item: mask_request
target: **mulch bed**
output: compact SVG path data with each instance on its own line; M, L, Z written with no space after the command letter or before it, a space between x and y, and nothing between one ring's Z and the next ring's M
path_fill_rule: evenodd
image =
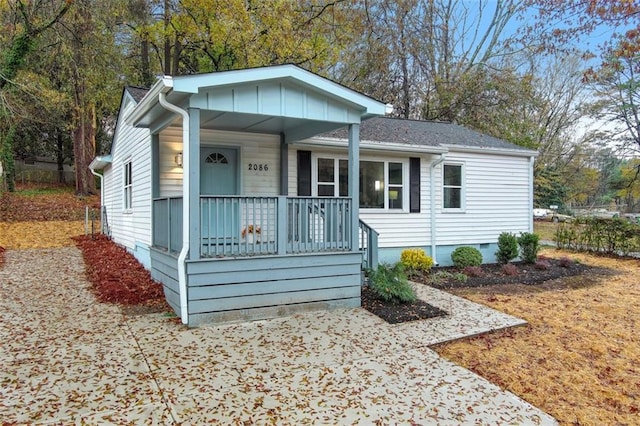
M429 278L439 271L454 273L462 271L453 267L444 267L434 268L427 274L413 278L414 281L429 285L436 288L444 289L479 287L510 284L539 285L549 281L570 277L585 275L610 275L615 272L605 268L600 268L576 262L552 258L540 258L549 265L544 270L535 265L518 262L511 263L517 268L517 275L508 275L503 272L501 264L485 264L481 266L481 276L469 276L465 283L449 278L438 282L434 282Z
M485 264L481 266L481 276L469 276L465 282L461 282L451 277L434 283L431 277L438 272L448 272L452 275L463 271L454 267L442 267L434 268L427 274L412 277L412 281L441 289L450 290L469 288L494 288L498 290L504 290L507 285L512 292L517 285L533 286L541 290L549 290L559 288L576 288L590 286L598 282L597 277L616 274L612 270L560 259L540 257L546 264L545 268L540 268L535 265L518 262L512 263L517 269L517 274L513 275L504 274L501 264ZM378 299L368 287L362 287L362 307L392 324L425 319L446 315L447 313L421 300L408 304L391 303Z
M124 248L116 244L104 235L89 236L73 237L76 244L82 252L86 267L87 277L92 284L94 293L100 302L123 305L124 312L132 315L172 310L166 303L161 284L152 279L149 272Z
M0 268L4 265L5 261L5 257L6 249L0 246Z
M362 287L362 307L372 313L383 319L390 324L395 324L405 322L432 318L446 315L447 313L419 299L412 303L403 303L403 304L387 302L377 298L368 286Z

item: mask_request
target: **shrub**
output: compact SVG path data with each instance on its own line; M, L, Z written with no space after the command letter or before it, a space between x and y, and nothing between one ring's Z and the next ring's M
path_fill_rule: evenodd
M463 274L470 277L480 277L484 275L484 273L481 267L479 266L468 266L463 269Z
M401 262L393 266L386 264L379 264L377 269L370 271L369 281L371 289L377 297L385 301L396 303L409 303L415 301L417 298L415 290L408 281Z
M558 262L559 266L566 268L570 267L573 263L573 261L569 258L565 256L563 257L561 257Z
M479 250L472 247L466 246L462 246L464 247L459 247L454 250L451 255L451 258L455 266L459 268L464 268L468 266L477 266L481 265L483 260L482 255Z
M513 276L518 275L519 272L517 267L510 263L508 263L503 265L501 269L504 274L508 276Z
M520 247L522 260L526 263L532 264L536 262L538 251L540 250L539 239L539 235L532 233L521 233L518 239L518 243Z
M558 228L554 237L558 248L565 248L574 250L593 251L607 253L616 253L624 255L640 251L640 226L619 218L602 218L588 217L586 218L577 218L570 223L564 224Z
M518 241L516 235L506 232L504 232L499 235L498 242L498 250L495 254L499 262L503 264L506 264L518 256L519 251L518 248Z
M534 265L535 269L542 270L546 270L550 269L551 265L550 262L549 262L545 260L537 260Z
M412 249L406 249L402 251L400 261L409 275L413 275L419 272L427 272L433 265L433 259L425 253L423 249L416 248Z
M460 283L464 283L468 280L468 276L463 273L457 272L459 273L454 273L452 277L454 280Z
M437 271L429 276L428 280L429 284L436 285L438 285L451 278L454 276L450 273L445 271Z

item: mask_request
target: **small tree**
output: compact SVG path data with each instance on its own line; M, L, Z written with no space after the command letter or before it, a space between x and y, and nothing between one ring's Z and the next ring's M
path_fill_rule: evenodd
M517 257L519 252L518 247L518 241L516 235L508 232L504 232L499 235L498 242L498 251L495 252L497 258L500 263L504 264L509 263L513 259Z
M533 264L536 262L538 251L540 250L539 241L539 235L532 233L521 233L518 239L518 243L520 247L522 260L526 263Z

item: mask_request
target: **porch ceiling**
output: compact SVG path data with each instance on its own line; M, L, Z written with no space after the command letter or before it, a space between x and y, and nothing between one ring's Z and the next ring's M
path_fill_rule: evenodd
M303 119L299 118L236 113L232 112L203 110L201 113L201 128L206 129L215 129L233 131L272 134L283 134L291 138L299 140L305 139L314 135L344 127L346 123L341 123Z

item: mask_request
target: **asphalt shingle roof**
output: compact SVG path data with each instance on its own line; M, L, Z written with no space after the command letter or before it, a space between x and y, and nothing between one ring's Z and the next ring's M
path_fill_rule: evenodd
M126 91L132 96L136 103L139 103L149 90L144 88L137 87L131 86L126 86Z
M449 145L483 148L518 150L526 151L528 149L456 124L444 122L413 120L384 117L378 117L362 122L360 128L360 139L364 141L399 143L435 147ZM325 133L320 136L344 139L348 139L347 128L342 128L335 131Z

